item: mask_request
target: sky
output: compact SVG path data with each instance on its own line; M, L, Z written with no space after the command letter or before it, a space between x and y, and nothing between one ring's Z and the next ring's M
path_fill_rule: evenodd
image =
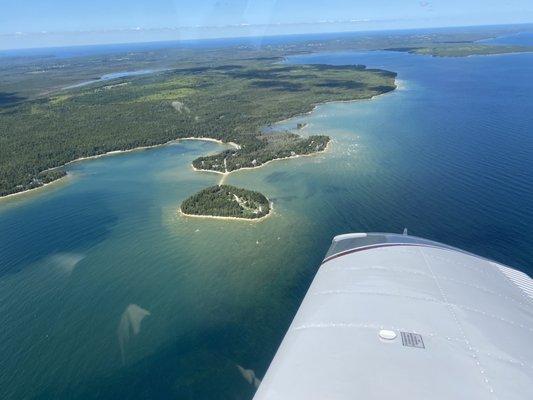
M400 29L475 25L533 23L533 0L292 0L124 0L1 0L0 5L0 49L34 47L169 40L324 32Z

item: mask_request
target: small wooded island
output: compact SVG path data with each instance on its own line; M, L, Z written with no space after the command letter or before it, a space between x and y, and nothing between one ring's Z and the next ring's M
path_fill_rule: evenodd
M271 210L269 200L261 193L228 185L216 185L202 190L182 202L180 209L182 214L190 216L221 217L247 219L258 219L267 216Z

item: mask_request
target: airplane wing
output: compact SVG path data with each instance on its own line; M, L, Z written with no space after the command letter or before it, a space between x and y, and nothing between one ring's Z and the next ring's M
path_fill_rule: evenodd
M533 280L522 272L446 245L407 235L358 233L336 236L255 396L254 400L373 399L506 399L533 399Z

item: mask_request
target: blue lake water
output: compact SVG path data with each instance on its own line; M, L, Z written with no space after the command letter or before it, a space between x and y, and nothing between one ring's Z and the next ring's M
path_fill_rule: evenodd
M278 125L292 129L298 121L310 124L300 134L326 133L334 140L325 154L276 162L259 169L236 172L226 182L262 192L274 201L274 215L260 223L187 219L176 214L181 200L218 180L218 175L191 171L190 164L195 157L224 148L214 143L193 141L72 164L68 181L0 203L0 356L0 397L8 399L155 399L178 398L203 399L250 399L254 390L238 368L250 369L261 379L334 234L352 231L402 231L442 241L533 273L533 149L532 54L458 58L436 58L391 52L321 54L292 57L289 62L304 63L360 64L397 71L400 89L372 100L321 105L312 113Z

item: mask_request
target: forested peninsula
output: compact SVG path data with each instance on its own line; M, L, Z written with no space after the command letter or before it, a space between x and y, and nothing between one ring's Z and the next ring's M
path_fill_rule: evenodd
M244 168L253 168L258 167L272 160L282 159L324 151L327 147L330 140L329 136L319 135L314 135L303 138L295 134L284 132L276 132L268 134L259 135L260 145L256 148L252 149L248 148L231 149L212 156L200 157L193 161L193 166L196 170L200 170L227 173Z
M229 171L244 167L252 167L276 158L281 158L323 150L329 139L325 136L300 137L289 133L262 133L261 128L296 115L311 111L316 104L330 101L366 99L395 89L395 73L361 66L281 65L278 59L255 59L240 60L203 67L179 68L146 76L129 77L109 83L104 82L64 91L0 109L0 196L37 187L65 174L59 167L73 160L111 152L161 144L180 138L193 137L206 137L239 144L240 148L214 156L200 158L192 163L199 169L225 171L224 160Z

